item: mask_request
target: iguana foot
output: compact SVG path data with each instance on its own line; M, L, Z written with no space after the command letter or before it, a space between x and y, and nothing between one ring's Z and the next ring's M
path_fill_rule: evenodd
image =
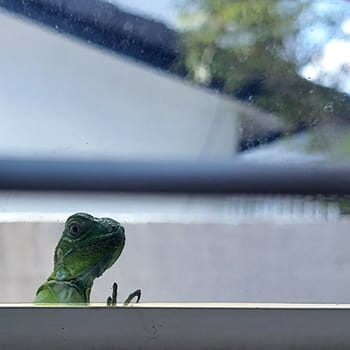
M118 286L116 282L114 282L112 288L112 296L109 296L107 299L107 306L110 307L116 307L117 305L117 294ZM137 298L135 302L136 303L138 303L140 301L141 295L141 291L142 290L138 289L136 290L128 296L124 303L124 306L126 306L131 303L131 301L135 298Z

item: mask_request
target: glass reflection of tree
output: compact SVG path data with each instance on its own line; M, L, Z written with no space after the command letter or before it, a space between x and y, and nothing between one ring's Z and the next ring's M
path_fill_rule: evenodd
M344 120L349 117L348 96L332 88L319 85L301 76L300 72L303 66L309 63L324 45L324 41L317 47L317 39L306 41L305 29L327 24L333 31L341 25L341 21L350 11L350 3L340 1L336 2L336 11L329 17L329 11L314 11L315 2L310 0L291 1L281 0L238 1L224 0L187 0L181 9L180 22L182 26L182 58L175 69L186 73L188 77L198 83L213 87L218 87L226 93L281 116L287 123L290 129L313 125L328 118Z

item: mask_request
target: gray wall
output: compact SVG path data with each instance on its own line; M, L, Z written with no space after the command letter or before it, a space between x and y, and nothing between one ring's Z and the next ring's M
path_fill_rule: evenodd
M262 222L234 224L203 224L151 223L147 224L125 223L127 238L126 247L119 261L100 278L96 280L92 295L92 301L104 301L114 280L118 280L121 299L134 289L141 288L143 292L142 300L154 302L186 301L267 302L327 302L350 303L350 222L346 220L336 222L320 221L311 223L272 223ZM62 223L30 223L0 223L0 277L1 281L0 302L32 302L36 289L51 271L53 252L61 232Z

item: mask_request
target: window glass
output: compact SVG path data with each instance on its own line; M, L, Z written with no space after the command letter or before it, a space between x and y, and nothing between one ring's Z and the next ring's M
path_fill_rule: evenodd
M0 2L0 42L0 159L85 162L168 162L179 161L216 163L299 166L330 166L346 165L350 152L350 3L346 1L277 0L241 1L204 0L130 1L118 0L78 1L43 0L35 2ZM32 302L38 288L52 273L55 248L64 228L64 222L72 213L85 212L97 217L112 217L125 227L126 245L120 257L93 285L91 301L105 302L114 281L119 283L120 302L139 287L145 302L349 302L348 254L349 202L346 196L326 196L321 192L316 196L305 196L220 193L215 195L202 194L78 193L4 190L0 187L0 275L3 282L0 292L0 302ZM51 277L53 281L66 279L72 266L83 265L84 256L80 256ZM106 168L101 165L101 178ZM94 254L103 249L98 245Z

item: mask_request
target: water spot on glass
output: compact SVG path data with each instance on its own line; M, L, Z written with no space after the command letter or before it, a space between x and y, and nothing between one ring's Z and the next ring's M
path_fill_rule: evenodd
M334 111L333 107L333 103L329 103L325 105L323 109L324 112L328 112L329 113Z
M123 25L123 29L126 31L127 31L131 32L133 29L133 24L128 22L127 22Z

